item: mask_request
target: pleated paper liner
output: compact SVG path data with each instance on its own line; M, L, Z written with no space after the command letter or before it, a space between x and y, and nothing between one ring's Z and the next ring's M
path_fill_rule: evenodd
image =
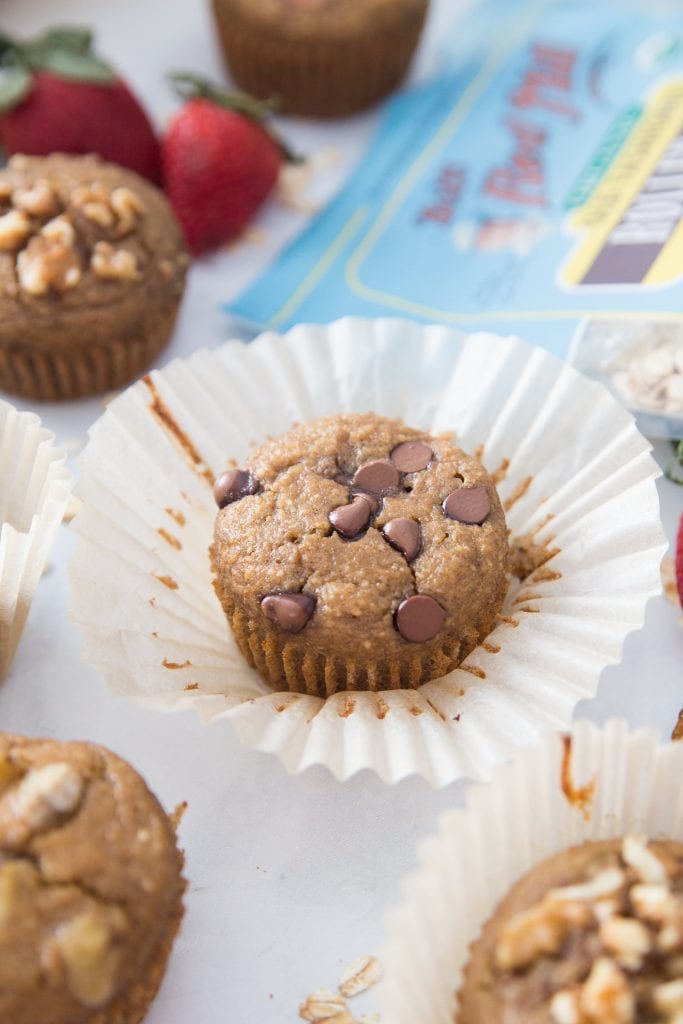
M465 336L447 329L393 320L344 319L329 326L298 326L283 337L267 333L248 345L236 342L168 364L115 399L93 429L82 459L78 493L84 504L74 523L80 537L70 568L72 617L84 630L84 655L116 690L161 711L194 706L205 721L229 717L245 744L277 754L291 773L324 762L339 780L370 767L389 783L416 772L438 787L463 776L485 779L500 762L550 728L566 727L579 700L594 694L602 667L619 660L625 635L642 624L647 598L661 590L659 566L665 547L654 480L659 471L632 419L603 388L543 351L516 340L484 334ZM416 690L340 693L326 699L289 693L273 694L239 654L212 588L208 554L216 511L210 484L230 458L242 465L255 445L301 421L336 412L371 410L435 432L453 431L464 450L477 453L496 479L514 543L550 559L508 593L499 625L457 670Z
M54 435L41 426L38 416L29 412L19 412L7 402L0 401L0 678L5 674L14 655L36 587L44 570L50 550L67 505L72 483L71 475L65 467L66 454L53 445Z
M382 957L385 978L377 992L382 1019L397 1024L455 1024L456 996L469 955L469 947L508 890L524 874L543 859L584 841L616 838L631 833L683 841L683 742L662 744L652 730L629 731L624 721L610 720L602 730L585 721L575 723L570 737L548 734L540 744L519 754L513 763L498 769L489 785L469 789L465 807L442 815L437 835L422 842L419 869L403 883L402 904L387 919L388 938Z

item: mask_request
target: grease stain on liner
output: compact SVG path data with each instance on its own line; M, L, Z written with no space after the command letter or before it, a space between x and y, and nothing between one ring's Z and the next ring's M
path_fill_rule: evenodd
M592 806L595 796L597 781L595 776L588 782L582 786L577 786L572 778L573 740L571 735L562 735L563 751L560 774L561 790L570 805L581 811L585 820L590 820Z

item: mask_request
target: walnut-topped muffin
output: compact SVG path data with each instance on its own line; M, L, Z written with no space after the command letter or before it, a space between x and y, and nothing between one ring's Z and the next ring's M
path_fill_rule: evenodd
M91 156L52 155L47 157L14 156L0 172L0 388L28 397L47 400L72 398L122 386L142 372L169 339L184 286L188 259L177 222L162 192L135 173Z
M516 884L484 928L481 938L474 944L459 998L458 1024L678 1024L683 1018L683 844L670 840L649 841L633 835L626 838L584 843L540 863Z
M492 480L480 463L457 448L450 437L436 436L370 413L331 416L301 425L257 448L246 467L226 470L214 484L219 509L211 552L216 590L243 654L273 687L326 696L340 690L414 687L455 667L493 628L505 594L508 547L504 514Z
M137 773L113 753L89 743L34 740L0 733L0 1024L139 1024L156 992L182 915L182 857L177 848L173 824Z

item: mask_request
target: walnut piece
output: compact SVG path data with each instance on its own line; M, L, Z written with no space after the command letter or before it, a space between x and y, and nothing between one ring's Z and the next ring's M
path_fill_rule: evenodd
M122 237L135 229L138 218L144 211L144 206L141 199L133 190L123 186L113 190L110 199L111 206L117 219L116 232L117 237Z
M135 279L138 273L137 258L133 252L123 249L115 249L110 243L100 241L95 244L91 260L91 267L96 276L106 280L112 280L127 281Z
M0 217L0 251L13 251L19 248L30 235L32 230L30 222L26 214L16 210L11 210Z
M640 919L657 924L662 924L672 918L677 904L677 900L670 891L668 885L658 884L635 884L630 891L630 899L636 914Z
M628 970L638 970L642 967L644 959L652 950L652 938L646 926L638 920L615 915L602 922L599 932L600 939L606 951L612 954L618 965Z
M144 212L144 204L136 192L124 185L109 191L100 183L95 182L91 184L75 188L70 195L70 204L89 220L105 231L113 233L117 237L123 237L134 230L138 219Z
M119 908L106 908L94 906L58 928L55 938L55 943L65 969L67 985L74 996L83 1005L92 1008L101 1007L110 1000L115 991L122 952L116 946L116 935L125 930L126 924L125 916Z
M69 197L71 205L81 212L83 216L101 228L108 229L114 226L115 216L110 204L110 195L100 183L95 182L89 185L85 185L74 188Z
M40 234L51 241L58 243L68 248L73 248L75 245L76 238L73 224L68 214L63 214L48 221L41 229Z
M655 988L653 995L654 1004L658 1011L667 1015L667 1019L673 1024L677 1024L683 1015L683 979L678 978L672 981L660 985Z
M19 283L22 289L32 295L39 296L45 295L50 289L62 293L76 286L81 279L81 269L75 250L69 246L42 235L38 235L31 239L27 247L19 253L17 260L17 272Z
M593 964L590 974L581 989L579 1000L580 1009L587 1019L586 1024L632 1024L635 1020L635 1000L626 977L613 961L606 958L600 958Z
M12 194L12 202L14 207L30 216L42 219L47 219L55 216L59 210L59 204L58 199L48 182L41 179L28 188L14 190Z
M80 804L85 790L84 780L69 764L58 762L30 770L17 784L5 792L0 800L0 848L19 850L35 835L51 828L65 815L73 814Z
M541 956L558 953L570 928L587 926L593 919L592 911L584 903L576 901L555 901L550 893L543 901L530 909L519 913L510 919L501 930L495 949L495 963L500 970L513 971L530 965Z
M624 838L622 846L622 857L625 863L633 868L642 882L647 883L662 884L668 882L668 874L665 866L661 859L648 847L646 840L641 837L630 835Z

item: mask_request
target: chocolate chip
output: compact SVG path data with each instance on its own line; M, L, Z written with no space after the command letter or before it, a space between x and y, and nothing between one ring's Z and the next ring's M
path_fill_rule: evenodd
M398 490L400 482L400 475L396 467L386 460L373 460L359 467L353 478L354 487L380 497L390 494Z
M352 493L352 498L361 497L368 503L370 510L370 514L374 516L378 512L380 505L380 500L373 494L362 491L354 491Z
M351 475L343 472L341 472L333 477L334 482L344 486L350 485L352 479Z
M392 546L402 553L409 563L415 559L421 550L421 525L412 519L404 518L397 518L386 523L382 531L384 536Z
M248 471L237 469L229 469L222 473L215 481L213 491L216 503L220 509L248 495L256 494L259 489L259 484Z
M334 509L329 515L329 521L337 532L348 539L352 539L358 536L368 525L372 510L369 496L358 495L353 498L351 503Z
M404 442L393 449L390 455L391 462L400 472L407 473L416 472L426 469L433 457L433 452L431 448L422 442Z
M412 642L422 642L432 639L440 630L445 618L445 612L439 602L427 595L417 594L404 599L398 607L395 618L396 627L405 640Z
M479 525L486 519L490 512L490 499L487 489L483 486L458 488L450 493L443 502L443 510L448 517L463 523L473 525Z
M287 632L298 633L304 628L314 612L316 602L316 598L310 595L298 592L267 594L261 601L261 608L265 616Z

